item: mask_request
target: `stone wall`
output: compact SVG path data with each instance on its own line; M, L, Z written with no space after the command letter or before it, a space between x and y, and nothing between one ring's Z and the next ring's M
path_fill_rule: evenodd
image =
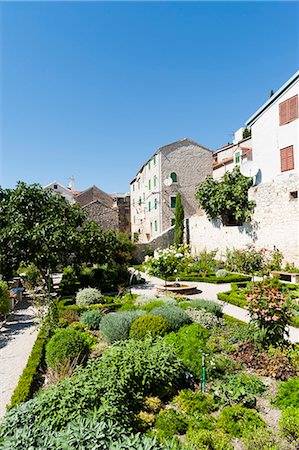
M117 206L118 206L119 222L119 229L120 231L130 233L131 231L131 221L130 200L130 195L126 195L128 196L120 197L116 198Z
M118 210L117 208L113 209L104 205L97 201L94 202L87 205L82 208L87 214L87 219L92 220L96 222L101 226L103 231L106 231L110 229L117 231L119 228L119 223Z
M156 238L152 240L147 243L137 244L137 248L134 253L134 258L137 264L143 262L147 249L150 248L154 250L158 248L165 248L173 244L174 240L174 227L171 227L162 234Z
M299 199L292 197L291 192L299 192L299 175L291 174L286 178L278 178L274 181L264 183L249 190L249 198L257 202L251 223L240 226L223 226L217 221L210 222L205 215L194 215L189 220L189 236L192 252L195 254L204 248L209 250L218 248L219 253L224 252L227 247L234 248L243 248L247 244L253 244L258 248L263 248L272 249L276 247L284 254L285 260L299 265Z

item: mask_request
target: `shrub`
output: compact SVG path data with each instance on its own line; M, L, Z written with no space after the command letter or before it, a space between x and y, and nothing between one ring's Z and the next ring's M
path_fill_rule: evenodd
M263 268L265 255L262 250L257 250L254 246L249 244L245 249L234 249L232 250L227 248L226 253L226 259L225 268L230 271L236 272L240 272L251 273L260 272Z
M5 316L9 311L9 293L8 286L4 281L0 280L0 317L3 316Z
M31 398L34 392L37 387L40 380L40 375L39 370L43 364L44 360L45 352L45 346L48 338L48 334L44 328L41 328L35 342L27 362L26 366L23 371L19 379L18 384L14 391L10 401L9 409L10 409L21 403L26 401Z
M219 427L229 434L236 437L241 437L247 432L253 431L259 428L263 428L266 426L265 422L261 419L259 415L255 410L249 409L239 406L233 406L231 407L225 407L220 413L218 423Z
M158 398L160 397L145 397L143 401L143 407L146 411L154 413L157 413L162 407L162 401Z
M228 274L228 272L224 269L218 269L220 270L216 271L215 276L218 278L225 278Z
M200 299L195 299L190 301L182 302L179 304L183 309L192 308L199 310L203 309L219 318L223 317L223 306L218 303L215 302L210 300Z
M142 311L123 311L125 312L109 313L103 317L100 323L100 330L104 338L107 342L112 343L121 340L125 340L129 338L129 334L132 323L139 317L146 313Z
M80 318L77 312L73 310L64 310L62 314L62 318L64 319L70 324L74 322L79 321Z
M163 302L163 304L168 303L172 304L176 304L177 303L175 299L171 297L163 296L158 297L158 296L138 295L135 301L135 306L141 307L142 308L153 302Z
M146 411L140 411L136 416L136 426L140 431L144 431L149 428L152 427L155 421L155 416L153 413Z
M217 334L210 336L206 344L208 352L213 353L230 353L234 350L234 346L225 338L224 337Z
M88 326L83 323L79 321L75 321L73 322L69 325L70 330L71 329L72 329L80 331L86 331L88 330Z
M280 428L284 436L291 442L295 444L297 443L299 446L299 408L289 407L283 411L283 412L279 422Z
M135 320L131 326L129 334L130 338L137 339L144 339L149 336L155 338L158 336L164 336L170 329L170 324L162 317L160 317L150 314L139 317Z
M274 402L275 405L282 409L289 407L299 408L299 377L295 377L285 382L280 383L278 387L278 391L275 397Z
M195 450L233 450L234 448L231 443L230 436L220 431L200 430L201 431L193 430L189 430L186 436L187 442L195 446Z
M238 364L225 354L216 354L207 358L206 365L206 370L208 378L221 378L225 375L232 374L236 369L240 368Z
M66 329L62 329L57 331L47 344L46 349L46 363L50 368L59 370L59 366L62 365L66 360L71 361L75 359L75 358L79 358L78 361L82 362L88 354L90 349L85 336L83 332L68 328Z
M184 310L183 311L180 307L171 305L166 305L160 307L154 308L151 312L151 314L163 317L169 324L172 330L175 331L179 330L182 326L187 325L191 323L191 320Z
M94 288L86 288L78 291L76 295L76 304L79 306L86 306L94 304L100 304L103 298L101 292Z
M185 415L182 413L173 409L168 409L166 410L162 410L158 415L155 422L155 427L159 430L164 432L165 437L170 437L176 434L184 434L187 430L188 426L188 422Z
M258 433L255 431L246 434L243 443L245 450L253 450L251 449L260 450L291 450L289 446L286 447L284 441L283 443L277 432L267 429L259 429Z
M31 290L40 285L42 285L42 278L40 270L36 267L34 263L31 263L31 264L27 266L23 263L22 262L20 266L17 271L17 272L22 278L22 282L26 289Z
M284 341L284 335L287 333L286 328L292 317L292 304L290 299L286 293L281 293L277 290L268 287L265 285L261 287L254 285L251 292L247 294L247 304L252 323L256 324L258 328L264 331L264 336L262 344L267 345L280 343Z
M262 381L256 376L248 374L237 374L235 375L230 375L225 377L217 384L212 387L213 392L215 397L220 399L220 401L226 404L232 405L238 403L242 403L243 406L250 407L255 406L256 402L255 395L259 396L264 394L266 390L266 387Z
M82 323L88 325L91 330L98 330L102 316L98 310L93 310L89 311L86 311L81 315L80 320Z
M58 291L60 295L65 296L71 295L75 294L78 290L80 286L80 283L77 275L76 274L75 269L70 266L63 268L63 273L62 278L59 285Z
M197 323L209 329L217 326L222 325L223 322L222 319L218 318L213 314L209 313L202 309L197 310L192 308L190 308L186 310L186 314L188 315L192 322Z
M195 392L189 389L185 389L180 391L178 395L173 399L184 412L192 415L196 413L199 414L206 414L211 412L215 410L215 404L211 396L200 392Z
M34 399L14 409L7 413L1 424L1 436L11 436L16 428L23 428L19 433L24 433L24 427L35 427L37 423L46 425L49 431L65 427L68 422L96 411L97 420L112 420L128 426L132 426L132 415L140 410L142 406L142 399L148 395L159 396L164 393L166 388L174 390L181 384L184 377L184 367L180 359L176 356L171 347L166 344L161 340L154 342L150 339L143 341L128 340L105 349L101 357L89 361L85 367L79 367L72 376L49 388L38 393Z
M179 272L183 270L190 258L190 251L188 245L181 245L177 246L173 245L168 248L155 250L154 256L150 257L146 257L144 264L148 273L152 275L166 279L174 274Z
M205 328L198 324L193 324L188 326L183 327L176 333L172 332L164 337L165 342L173 346L175 352L182 360L189 371L199 379L201 375L201 351L205 351L205 344L209 336L209 332Z
M227 292L219 293L217 295L218 299L225 302L244 308L246 305L246 296L244 292L243 291L239 292L239 291L232 290Z
M59 328L66 328L69 324L69 323L66 319L62 318L59 318L58 325Z

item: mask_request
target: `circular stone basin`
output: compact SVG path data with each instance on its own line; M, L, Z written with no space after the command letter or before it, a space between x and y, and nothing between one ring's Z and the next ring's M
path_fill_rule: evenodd
M198 290L196 286L185 284L174 282L176 283L168 283L165 285L157 285L156 288L158 293L162 293L164 294L168 292L179 294L191 295L192 294L198 293Z

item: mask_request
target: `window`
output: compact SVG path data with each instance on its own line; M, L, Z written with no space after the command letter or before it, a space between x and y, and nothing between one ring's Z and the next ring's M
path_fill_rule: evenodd
M279 104L279 121L280 125L284 125L298 118L298 95L296 95L292 97Z
M58 185L57 184L53 184L55 185L53 186L55 190L58 189Z
M157 178L158 177L154 176L153 183L154 187L156 187Z
M135 199L133 199L132 204L134 208L135 206Z
M148 205L148 210L150 213L151 209L151 203L149 200Z
M135 186L134 182L132 186L133 190L134 192L135 190Z
M149 178L148 183L148 189L151 190L151 181Z
M154 223L154 230L156 233L158 229L157 224L157 220L155 220Z
M154 202L154 209L157 209L157 200L155 197Z
M281 172L289 171L290 170L294 169L294 157L293 146L289 146L280 150L280 156L281 168Z
M290 200L294 200L298 199L298 191L294 191L290 192Z
M140 188L140 181L138 179L138 191Z
M156 156L154 156L153 161L154 165L156 165Z
M177 182L177 174L174 172L173 171L170 175L170 179L171 178L173 182Z
M151 165L150 164L150 160L148 163L148 170L150 170Z
M235 164L239 164L241 161L241 154L240 152L236 152L235 155Z
M176 196L171 196L170 199L170 206L171 208L175 208L176 206Z
M141 196L140 198L139 196L139 200L138 203L140 207L142 203L142 201Z
M171 218L171 226L174 226L175 224L175 218Z

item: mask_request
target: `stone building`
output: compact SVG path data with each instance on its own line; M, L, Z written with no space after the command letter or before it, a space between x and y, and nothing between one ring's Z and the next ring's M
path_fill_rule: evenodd
M212 174L212 151L205 147L189 139L184 139L159 148L140 169L135 177L131 182L131 226L132 234L138 238L138 242L143 243L149 242L171 228L174 224L174 214L177 192L181 194L186 217L190 217L199 209L195 196L196 187L207 175Z

